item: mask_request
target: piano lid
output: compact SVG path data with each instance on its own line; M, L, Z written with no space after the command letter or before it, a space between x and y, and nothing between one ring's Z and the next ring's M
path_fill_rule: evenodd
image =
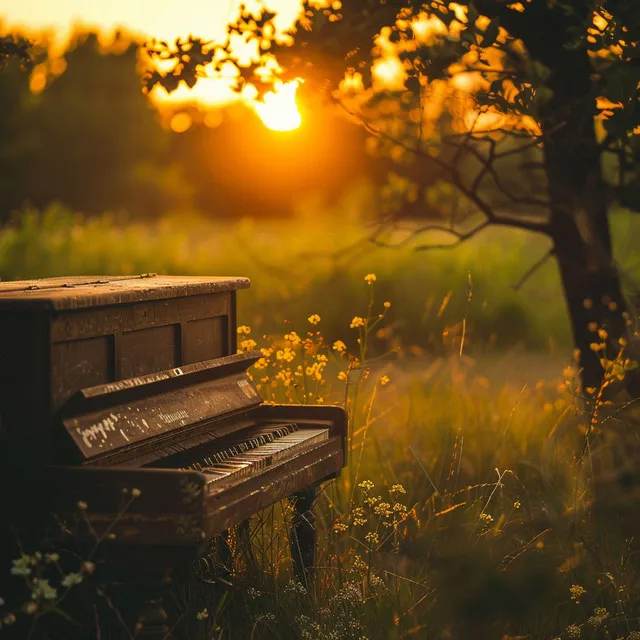
M136 276L95 276L61 277L44 279L0 282L0 309L30 308L61 310L98 307L124 303L162 299L229 291L248 288L251 282L245 277L220 277L160 276L156 274L144 274Z
M61 409L61 421L64 428L62 448L72 450L71 457L75 462L88 463L126 449L137 449L143 446L161 446L168 441L180 439L199 425L254 408L262 403L262 398L247 376L246 369L262 356L259 352L228 356L147 375L92 387L80 391Z

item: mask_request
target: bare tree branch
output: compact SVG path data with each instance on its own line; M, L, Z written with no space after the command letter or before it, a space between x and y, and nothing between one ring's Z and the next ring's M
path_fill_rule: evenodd
M482 168L476 177L472 185L471 190L475 192L479 189L484 178L488 173L491 177L495 185L509 200L515 204L521 204L535 206L546 209L550 208L550 201L530 196L520 196L513 193L506 187L494 165L495 161L499 156L496 150L497 142L492 139L488 139L489 147L489 151L486 157L477 149L468 143L469 137L463 144L458 146L459 150L465 149L472 155L482 164Z
M491 224L486 220L467 232L459 232L447 226L435 224L430 224L408 230L410 232L408 236L403 239L396 242L387 242L375 239L371 240L376 246L386 248L401 248L408 245L416 236L431 231L436 231L448 234L454 236L455 240L451 243L430 244L420 245L415 248L416 252L428 249L436 249L451 248L470 238L483 229Z
M336 100L337 104L352 117L358 120L365 129L373 135L399 146L408 151L427 163L436 166L450 174L452 184L484 215L488 223L505 226L510 226L544 234L549 234L549 226L547 222L527 221L504 217L499 217L493 207L481 197L477 191L467 186L464 181L456 164L452 165L436 157L430 155L418 146L411 146L389 134L376 128L359 114L351 110L339 100ZM535 205L547 207L547 203L535 200ZM514 202L518 202L521 198L511 193Z
M514 291L518 292L521 288L533 274L547 262L551 257L555 255L555 250L551 247L535 264L530 267L516 284L512 287Z

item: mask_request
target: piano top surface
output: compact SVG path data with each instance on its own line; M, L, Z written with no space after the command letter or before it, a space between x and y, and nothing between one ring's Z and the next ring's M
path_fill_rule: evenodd
M244 289L250 287L250 280L245 277L158 276L153 273L135 276L86 276L66 277L0 282L0 309L36 309L60 311L78 309L83 309L144 301L166 299Z

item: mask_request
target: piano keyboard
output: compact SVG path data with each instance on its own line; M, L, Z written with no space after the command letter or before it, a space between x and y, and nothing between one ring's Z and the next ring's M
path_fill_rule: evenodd
M248 477L258 474L266 468L302 453L327 440L329 436L329 428L307 428L301 429L294 423L269 425L254 429L245 434L244 438L229 445L226 449L212 453L189 465L190 469L199 471L207 476L210 492L225 489Z

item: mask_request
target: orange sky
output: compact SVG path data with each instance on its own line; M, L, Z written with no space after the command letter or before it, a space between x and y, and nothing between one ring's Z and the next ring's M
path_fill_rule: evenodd
M227 20L234 15L241 0L188 0L182 3L171 0L0 0L0 21L6 28L25 27L31 29L54 29L65 36L74 24L107 29L122 27L145 36L167 39L193 34L209 39L215 39L223 36ZM278 26L283 27L290 24L300 5L299 0L268 0L264 3L279 13ZM244 4L251 6L251 0L245 0Z
M191 34L209 40L220 40L224 38L226 23L236 15L237 8L243 0L189 0L183 4L169 0L0 0L0 30L39 31L52 31L62 46L75 26L99 30L106 34L120 27L143 38L170 40ZM207 106L224 103L237 97L228 87L229 81L204 78L191 92L183 85L169 97L158 87L154 96L162 102L197 99L200 104ZM270 128L281 129L295 128L299 123L299 115L295 106L295 93L288 92L269 105L258 105L260 116ZM293 21L300 7L300 0L265 0L265 5L278 12L276 27L286 29ZM253 0L244 0L244 5L251 7Z

